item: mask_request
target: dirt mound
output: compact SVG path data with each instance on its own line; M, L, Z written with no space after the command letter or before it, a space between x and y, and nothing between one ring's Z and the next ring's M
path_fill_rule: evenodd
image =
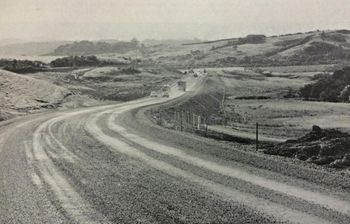
M294 140L289 140L284 143L281 143L264 149L263 152L268 154L277 155L288 157L293 157L309 162L320 165L325 165L330 167L339 168L343 168L350 167L350 134L346 133L333 129L322 129L317 126L313 126L312 131L304 136L298 139Z
M4 120L11 117L11 114L26 113L42 109L49 108L54 108L58 106L64 99L66 97L72 93L64 88L49 83L45 81L39 80L22 75L19 75L15 73L0 70L0 119Z

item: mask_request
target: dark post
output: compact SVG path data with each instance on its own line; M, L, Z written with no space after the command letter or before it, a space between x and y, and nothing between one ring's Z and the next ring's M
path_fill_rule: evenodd
M189 130L188 129L188 111L185 111L185 131Z
M208 129L207 118L205 121L205 127L206 125L205 132L205 137L209 136L208 135Z
M188 113L189 126L189 130L192 131L192 126L191 128L192 125L191 112L190 110Z
M159 125L162 126L162 114L163 113L159 112Z
M178 112L174 111L174 127L176 131L177 129L177 113Z
M183 116L183 111L181 111L180 114L180 131L183 131L183 117L182 114Z
M259 146L258 133L258 122L256 122L256 151L258 151Z
M192 130L194 131L196 127L196 117L195 113L192 113Z
M189 119L190 131L193 132L193 112L192 114L190 110L189 113Z
M190 131L190 122L191 124L190 117L190 111L187 111L187 130Z

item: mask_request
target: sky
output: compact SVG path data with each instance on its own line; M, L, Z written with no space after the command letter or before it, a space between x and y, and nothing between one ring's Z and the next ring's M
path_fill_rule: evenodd
M57 40L80 40L84 39L91 40L108 39L129 40L135 37L140 40L149 38L160 39L217 39L243 36L249 34L264 34L268 35L330 29L350 29L350 0L0 0L0 39L18 39L30 41Z

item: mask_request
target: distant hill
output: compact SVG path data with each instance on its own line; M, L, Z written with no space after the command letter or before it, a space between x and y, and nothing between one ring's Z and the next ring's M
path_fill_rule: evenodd
M195 39L167 39L163 40L153 39L146 39L142 41L142 44L146 45L144 46L165 45L176 45L189 44L194 43L201 42L203 41L197 38L193 38Z
M27 55L31 56L36 55L42 55L47 54L53 51L59 46L65 44L72 43L69 41L54 41L52 42L32 42L18 43L14 43L2 46L0 46L0 55L3 56L16 56Z
M165 40L147 39L141 42L134 39L130 41L107 40L93 41L59 42L43 42L21 43L0 46L0 56L9 55L40 55L63 56L85 56L94 55L107 59L112 57L117 58L127 57L140 59L145 63L153 64L158 63L169 65L194 67L211 66L217 67L224 66L260 66L289 65L330 64L348 62L350 59L350 30L334 30L318 31L270 36L266 36L261 34L254 34L239 38L230 38L215 40L183 39L177 40Z
M207 41L203 41L174 45L160 45L148 46L144 56L153 61L161 61L167 64L195 66L234 66L285 65L320 64L325 64L346 62L350 60L350 31L346 30L336 30L332 31L315 31L304 33L287 34L283 35L266 37L263 35L250 35L240 38L231 38Z
M121 41L113 43L112 41L106 42L99 41L97 42L89 41L85 41L75 42L59 46L50 53L50 55L60 55L77 56L92 55L110 53L124 53L135 50L139 48L139 42L135 39L129 41Z

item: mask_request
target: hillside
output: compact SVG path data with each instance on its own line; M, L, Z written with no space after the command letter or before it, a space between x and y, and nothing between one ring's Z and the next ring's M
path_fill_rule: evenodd
M337 63L347 61L350 57L350 31L344 30L338 30L336 31L316 31L304 33L289 34L277 36L266 37L262 35L251 35L241 38L234 38L210 41L173 45L159 45L149 46L145 49L144 54L145 58L150 62L161 60L165 64L196 66L226 66L243 65L247 66L256 65L291 65L314 64L324 64Z
M66 89L62 87L57 86L45 81L39 80L25 76L2 70L0 70L0 121L11 117L17 114L29 113L35 111L47 108L54 108L60 105L65 97L69 96L72 93Z
M350 57L350 31L346 30L335 30L333 31L315 31L304 33L287 34L283 35L265 37L267 36L256 34L238 38L229 38L217 40L203 41L198 39L188 40L154 40L150 39L140 42L135 39L128 41L105 40L97 41L55 42L37 42L12 44L4 46L0 46L0 55L38 55L71 56L94 55L105 58L121 58L126 57L142 59L143 63L152 65L156 63L179 66L199 67L208 66L214 67L241 66L257 66L320 64L329 64L346 62Z

